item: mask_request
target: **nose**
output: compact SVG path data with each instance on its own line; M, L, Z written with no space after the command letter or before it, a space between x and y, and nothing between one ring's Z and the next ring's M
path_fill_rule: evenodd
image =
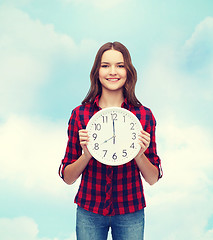
M115 66L111 66L110 69L110 75L114 75L112 76L116 75L116 70Z

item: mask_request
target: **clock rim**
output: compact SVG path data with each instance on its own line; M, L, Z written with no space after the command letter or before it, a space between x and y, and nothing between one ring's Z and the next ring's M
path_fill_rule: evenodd
M86 129L87 131L91 124L92 126L92 119L96 118L103 113L108 111L119 110L124 112L132 116L139 125L140 130L144 129L143 128L141 123L135 114L133 113L129 110L125 108L119 107L106 107L108 108L104 108L95 113L89 120L89 122L87 124ZM140 147L136 150L132 158L127 160L120 162L122 161L114 162L110 162L109 164L104 161L101 160L94 157L93 156L93 154L91 152L90 145L87 145L88 149L93 158L99 162L106 165L111 166L118 166L123 165L131 161L136 157L140 150Z

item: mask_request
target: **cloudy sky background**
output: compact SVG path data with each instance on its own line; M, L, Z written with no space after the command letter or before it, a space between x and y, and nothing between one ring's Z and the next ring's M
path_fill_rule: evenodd
M157 134L158 152L162 160L164 176L157 184L151 187L144 183L147 204L146 213L146 226L145 235L147 240L172 240L213 240L213 128L212 124L213 116L212 106L213 102L213 2L209 0L164 0L160 1L152 0L36 0L0 0L0 192L0 239L9 240L75 240L75 209L74 198L79 182L71 186L66 185L56 174L65 150L67 139L67 124L72 109L81 103L87 92L89 85L89 74L98 48L104 43L110 41L121 41L129 50L138 73L137 95L143 104L151 108L157 120Z

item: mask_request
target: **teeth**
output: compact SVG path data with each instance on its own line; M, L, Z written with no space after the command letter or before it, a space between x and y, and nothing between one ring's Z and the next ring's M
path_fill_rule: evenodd
M120 79L106 79L109 81L118 81Z

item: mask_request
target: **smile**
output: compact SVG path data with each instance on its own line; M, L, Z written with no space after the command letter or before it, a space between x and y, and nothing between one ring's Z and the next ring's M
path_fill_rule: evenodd
M118 81L121 79L119 78L108 78L105 80L112 81L113 82Z

